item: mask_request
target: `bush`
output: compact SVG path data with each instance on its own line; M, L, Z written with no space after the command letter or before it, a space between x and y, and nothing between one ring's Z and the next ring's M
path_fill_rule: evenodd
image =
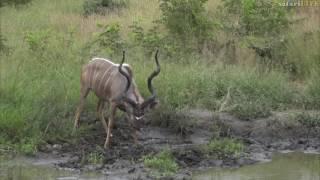
M140 26L138 22L134 22L130 27L131 31L131 35L130 33L133 42L133 46L135 46L137 45L143 48L144 53L148 56L150 56L154 51L160 47L163 49L165 47L164 44L165 37L164 36L159 30L159 25L157 24L147 31L144 30L143 27Z
M26 155L33 155L38 151L38 147L37 147L39 143L40 143L38 138L34 138L30 139L30 138L28 139L23 139L20 143L19 147L19 151Z
M48 41L50 37L50 31L48 30L40 30L42 31L28 32L26 33L25 37L25 41L27 42L29 49L35 53L42 54L48 47Z
M212 39L213 35L213 24L208 17L205 10L204 6L207 0L160 0L160 7L162 14L161 19L161 23L165 25L168 30L168 35L169 37L165 40L170 41L167 45L171 45L171 51L174 52L176 47L177 48L176 52L181 51L185 54L190 54L190 52L197 52L201 50L204 45Z
M114 24L104 25L106 26L99 25L99 26L102 30L93 41L89 44L90 48L98 48L94 50L99 52L101 51L104 52L110 56L119 55L121 54L124 49L126 44L124 40L122 38L120 34L120 25L116 23L112 23Z
M290 33L287 45L286 58L285 66L285 70L291 74L294 78L303 79L309 78L314 75L313 72L320 72L320 50L319 52L320 46L320 30L317 31L300 33L294 32Z
M284 63L286 43L286 39L285 34L289 27L289 21L285 7L283 7L271 0L223 0L225 9L226 8L228 15L224 16L230 18L226 21L223 22L226 31L231 31L231 34L237 36L250 48L255 51L259 58L257 60L258 64L261 64L261 67L269 70L274 67L280 66L281 67Z
M0 3L0 7L7 5L11 5L16 7L20 5L24 5L29 3L33 0L1 0Z
M106 10L111 10L127 6L128 2L128 0L86 0L83 5L84 15L87 15L85 16L95 13L104 15L102 14L104 14L108 11Z
M271 0L242 0L242 13L240 19L240 33L243 33L245 35L250 35L264 37L275 37L273 36L279 37L283 31L283 30L288 28L289 23L286 12L285 8L277 4Z

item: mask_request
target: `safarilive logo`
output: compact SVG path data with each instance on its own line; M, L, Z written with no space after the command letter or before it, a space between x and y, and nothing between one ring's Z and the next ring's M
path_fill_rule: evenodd
M320 6L320 0L278 0L277 2L282 6L286 6L301 7L311 7Z

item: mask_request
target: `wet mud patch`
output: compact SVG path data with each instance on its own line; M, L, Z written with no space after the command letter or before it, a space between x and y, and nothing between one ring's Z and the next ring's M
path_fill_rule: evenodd
M113 134L111 147L107 150L103 149L103 145L106 135L99 122L92 126L89 131L78 139L77 143L62 143L62 145L52 145L50 149L44 149L48 153L54 153L63 156L70 156L69 160L61 163L57 163L56 166L63 169L71 169L83 171L97 171L103 173L110 179L114 178L131 179L153 179L152 172L144 167L143 159L147 154L152 156L162 151L168 149L174 151L187 148L194 145L193 141L208 142L211 136L206 136L208 132L200 133L187 137L175 132L168 128L155 127L147 125L142 125L138 134L139 144L134 144L131 135L131 130L127 122L120 118L112 132ZM54 147L61 146L59 149L52 148ZM181 171L183 175L186 172ZM184 161L180 157L182 163ZM86 123L81 124L86 126ZM178 162L181 161L177 159Z
M174 159L180 168L177 174L169 178L178 179L190 179L192 170L200 170L213 167L237 167L257 162L270 160L272 153L276 151L293 150L316 152L320 152L320 138L318 133L310 133L307 128L283 114L278 114L268 118L251 121L238 119L228 114L194 110L184 114L183 118L196 120L192 127L189 127L187 133L182 133L166 127L151 126L149 123L142 125L138 136L139 144L135 145L131 136L131 130L127 122L123 119L118 119L116 126L113 131L112 146L108 150L103 149L103 145L106 135L99 120L87 132L81 136L76 143L62 143L50 148L44 148L47 153L53 153L59 156L69 157L66 161L62 162L56 163L56 167L84 171L95 171L103 174L110 179L155 179L152 171L144 166L143 159L147 154L153 156L164 150L169 150L172 154ZM223 138L224 136L241 140L245 146L244 152L237 157L231 156L220 157L209 155L201 148L208 144L212 138ZM85 121L81 126L87 126Z

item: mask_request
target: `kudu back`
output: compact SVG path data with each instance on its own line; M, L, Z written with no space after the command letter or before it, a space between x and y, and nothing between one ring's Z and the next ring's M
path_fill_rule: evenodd
M160 72L160 66L158 60L158 49L155 54L155 60L157 68L148 78L148 88L152 95L145 100L141 95L133 78L133 72L131 68L128 64L123 64L125 60L125 52L123 52L123 58L121 64L116 64L107 59L99 58L94 58L87 64L83 66L80 81L80 102L76 112L74 126L74 130L78 127L81 113L82 112L85 100L90 91L93 91L99 99L97 107L97 111L98 117L101 121L105 129L107 136L104 146L106 148L110 146L111 131L113 127L113 123L117 109L119 109L126 112L128 118L132 125L133 121L141 118L148 109L152 109L157 104L156 93L152 85L152 81ZM108 119L108 126L105 120L103 111L107 103L109 106ZM136 128L132 127L134 142L137 143Z

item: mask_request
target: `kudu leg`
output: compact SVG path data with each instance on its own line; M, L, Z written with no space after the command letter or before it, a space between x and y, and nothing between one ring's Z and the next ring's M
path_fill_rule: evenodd
M101 110L100 109L103 104L103 101L99 99L97 106L97 110L96 108L97 112L97 118L100 119L100 114Z
M135 144L137 145L138 144L137 131L134 126L130 127L132 128L132 135L134 143Z
M117 105L115 103L111 103L110 110L109 120L108 125L107 137L104 145L104 148L106 148L110 147L111 129L112 131L115 115L116 115Z
M138 144L137 133L137 131L134 126L134 116L132 115L128 115L127 113L127 118L131 128L133 140L134 142L134 144Z
M89 88L85 88L81 87L80 96L80 102L77 108L75 118L74 125L74 129L72 130L74 130L79 127L79 123L81 112L82 112L85 101L86 98L90 90Z
M106 132L107 134L108 130L108 126L105 119L103 111L105 106L105 102L103 100L99 100L97 108L98 117L101 121Z

